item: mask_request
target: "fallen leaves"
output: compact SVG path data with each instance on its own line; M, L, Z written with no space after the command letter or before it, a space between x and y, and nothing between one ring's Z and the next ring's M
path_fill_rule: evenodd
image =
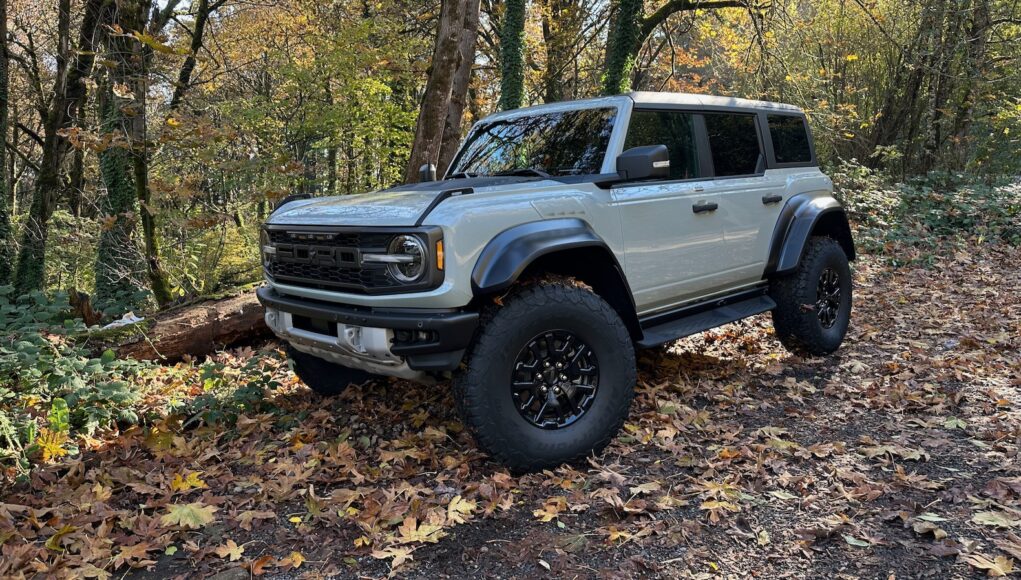
M836 359L798 359L780 351L765 320L754 320L685 340L672 352L642 353L640 383L624 437L588 463L521 477L492 464L476 450L455 418L447 389L396 382L371 383L332 401L310 396L275 353L244 351L218 354L216 372L192 381L187 368L171 378L151 378L167 398L204 396L207 380L233 389L244 366L251 364L269 387L249 399L227 390L241 408L232 424L172 416L115 435L96 433L96 442L61 441L30 483L0 497L0 576L27 569L35 574L103 577L141 567L197 576L233 569L253 576L302 574L331 576L468 575L485 565L510 577L517 574L590 575L673 576L688 571L734 575L804 575L795 565L809 557L818 576L910 576L915 566L936 566L945 576L1015 574L1021 551L1018 527L1021 481L1016 471L1020 377L1011 368L1017 339L1006 335L989 344L977 324L998 324L984 308L968 284L935 285L930 271L888 273L862 261L863 305L849 344ZM892 309L883 289L892 284L904 302ZM1007 312L1021 329L1021 308L1007 304L996 312ZM921 322L912 332L899 323L902 314ZM963 305L941 320L947 303ZM993 280L988 273L972 270L971 278Z
M207 506L199 502L184 504L172 504L167 507L167 513L161 516L161 523L166 526L173 526L178 525L186 528L195 529L201 528L213 522L215 519L214 513L219 509L213 506Z
M986 571L988 576L993 577L1001 577L1006 576L1014 571L1014 565L1013 560L1002 556L997 556L992 559L982 555L975 554L964 556L963 560L970 565L982 570Z
M214 549L214 553L218 555L220 558L227 559L232 562L240 560L245 551L244 547L239 545L229 538L225 544Z
M984 511L976 513L970 521L977 524L1001 528L1009 528L1021 526L1021 520L1015 519L1008 516L1005 512L997 511Z

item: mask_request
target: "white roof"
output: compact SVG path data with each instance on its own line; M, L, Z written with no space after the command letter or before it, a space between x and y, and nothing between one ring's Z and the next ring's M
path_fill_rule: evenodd
M634 92L629 95L636 104L663 104L714 107L733 107L751 109L759 109L780 110L796 112L801 112L800 108L787 104L730 97L683 93L661 92Z
M619 106L623 101L630 100L639 105L673 105L690 106L694 108L705 107L712 107L768 110L794 112L801 112L801 108L786 104L729 97L684 93L662 92L632 92L631 94L543 104L495 113L486 118L487 121L517 117L541 113L547 113L581 109Z

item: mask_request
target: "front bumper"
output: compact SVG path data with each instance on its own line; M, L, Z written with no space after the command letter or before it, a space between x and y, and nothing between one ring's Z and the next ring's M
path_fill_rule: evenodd
M267 310L267 323L273 331L299 349L343 365L375 373L419 380L428 372L452 371L458 367L479 323L479 313L454 310L378 309L347 306L282 295L267 286L257 289L257 297ZM330 330L310 330L308 326L302 328L295 320L306 320L330 324Z

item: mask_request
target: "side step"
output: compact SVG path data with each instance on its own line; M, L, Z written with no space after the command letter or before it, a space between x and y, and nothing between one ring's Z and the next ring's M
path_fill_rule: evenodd
M774 309L777 305L770 296L762 295L686 316L648 328L644 328L644 338L637 343L639 347L648 348L659 346L682 338Z

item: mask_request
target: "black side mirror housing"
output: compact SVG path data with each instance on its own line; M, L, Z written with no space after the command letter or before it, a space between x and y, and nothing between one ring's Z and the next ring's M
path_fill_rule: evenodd
M437 167L433 164L425 164L420 167L419 176L420 182L429 182L436 181L437 177Z
M664 145L655 145L631 148L625 151L617 158L616 165L617 172L623 181L637 181L653 179L667 179L670 174L670 164L668 148Z

